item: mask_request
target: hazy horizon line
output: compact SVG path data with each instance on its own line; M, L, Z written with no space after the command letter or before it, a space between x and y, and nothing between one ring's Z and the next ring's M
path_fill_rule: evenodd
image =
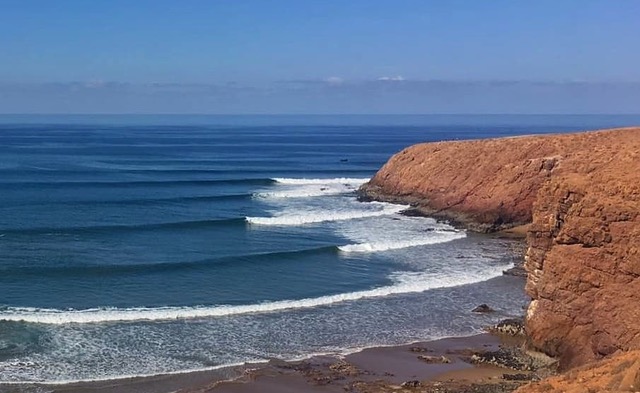
M142 112L138 113L132 112L79 113L35 112L4 113L0 112L0 116L640 116L640 113L612 113L608 112L590 113L510 113L506 112L500 113L482 113L460 112L424 113L201 113L197 112L191 113L162 113Z

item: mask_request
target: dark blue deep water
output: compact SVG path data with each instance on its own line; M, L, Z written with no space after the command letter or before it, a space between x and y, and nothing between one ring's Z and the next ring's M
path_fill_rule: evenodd
M294 358L325 352L343 352L367 346L474 333L496 318L519 314L525 301L522 279L500 276L513 260L514 243L466 233L430 219L400 216L403 206L357 202L353 191L372 176L394 152L417 142L571 131L640 123L639 116L111 116L0 116L0 382L92 380L212 368L273 357ZM493 317L473 315L468 311L481 302L490 303L501 311Z

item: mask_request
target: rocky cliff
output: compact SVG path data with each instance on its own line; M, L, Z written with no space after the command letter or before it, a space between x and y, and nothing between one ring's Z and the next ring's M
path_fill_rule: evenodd
M454 221L473 230L489 232L531 222L525 266L528 272L527 292L533 299L527 313L526 324L534 346L559 358L563 367L571 367L621 351L640 348L640 127L583 133L509 138L473 141L428 143L412 146L395 155L360 191L364 198L413 204L427 214Z
M573 369L566 373L527 385L519 389L515 393L603 393L636 392L640 391L640 351L636 350L619 354L609 359L598 362L594 362Z

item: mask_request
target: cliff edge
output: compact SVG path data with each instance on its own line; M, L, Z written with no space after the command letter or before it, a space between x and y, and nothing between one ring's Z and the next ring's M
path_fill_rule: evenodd
M579 133L420 144L408 148L393 156L360 192L362 198L411 204L427 214L450 220L476 231L489 232L530 223L527 239L528 245L525 264L528 274L526 289L532 300L526 315L527 330L535 347L559 359L562 367L572 367L619 352L640 348L640 127Z

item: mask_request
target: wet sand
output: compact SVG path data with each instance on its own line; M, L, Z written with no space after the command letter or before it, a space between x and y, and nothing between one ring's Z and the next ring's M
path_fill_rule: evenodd
M369 393L393 391L419 392L431 384L438 386L456 386L504 384L503 374L514 374L518 372L495 366L473 364L468 360L473 353L497 350L502 345L519 345L511 340L507 341L491 334L482 334L466 337L450 338L389 347L374 347L344 356L317 356L306 360L289 362L278 360L257 364L248 364L216 370L181 374L51 386L30 385L29 389L13 390L19 391L66 393L165 393L173 392L188 393L299 393L308 392L329 393L346 391ZM12 390L4 390L0 385L0 392L11 392Z

